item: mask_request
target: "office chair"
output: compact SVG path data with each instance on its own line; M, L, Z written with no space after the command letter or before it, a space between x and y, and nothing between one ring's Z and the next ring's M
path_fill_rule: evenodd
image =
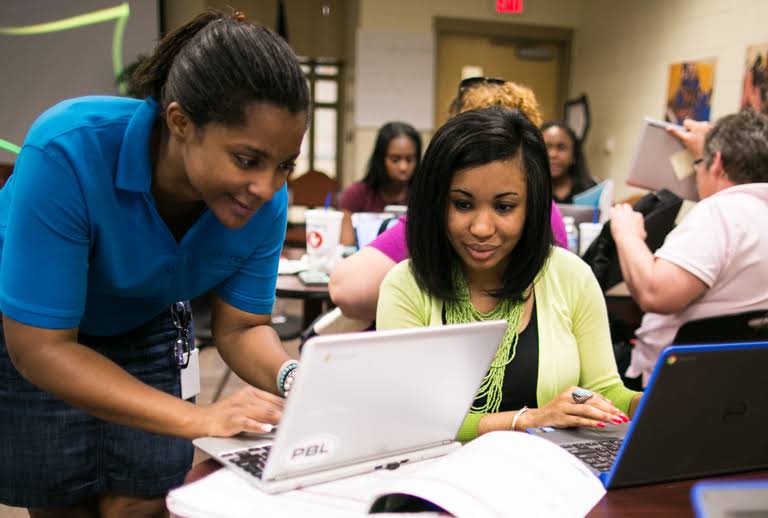
M323 207L328 193L332 193L332 204L335 200L336 195L339 190L339 182L335 179L320 171L312 170L300 175L292 174L287 183L289 191L291 192L291 204L296 205L310 207Z
M743 342L768 340L768 309L754 311L695 320L689 321L678 330L673 343L677 345L714 343L723 342Z
M331 206L335 208L340 188L339 182L335 179L322 172L312 170L300 175L292 174L287 181L287 186L290 194L289 199L292 207L307 208L323 207L327 196L331 192ZM289 224L285 240L286 244L299 247L305 246L305 229L303 222L299 224Z
M373 321L355 319L345 316L338 307L332 309L316 318L301 334L301 342L299 346L300 353L306 341L315 336L322 335L364 331L373 329Z
M689 345L715 343L763 341L768 340L768 309L759 310L715 317L693 320L688 322L681 326L671 343L677 345ZM642 390L642 376L635 378L628 378L624 374L631 361L631 347L626 340L618 343L614 342L614 352L621 377L626 387L635 390Z

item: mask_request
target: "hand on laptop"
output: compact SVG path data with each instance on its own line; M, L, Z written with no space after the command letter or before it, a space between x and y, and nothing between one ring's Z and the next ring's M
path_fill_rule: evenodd
M689 151L693 155L694 159L701 158L703 154L704 139L711 126L710 122L700 122L689 119L685 119L682 126L688 131L683 131L671 126L667 128L667 132L677 138Z
M199 411L195 417L194 433L193 437L230 437L242 432L267 433L278 423L282 414L285 399L254 387L248 386L210 405L200 405L195 408Z
M533 427L549 426L558 428L577 427L593 427L604 428L606 422L617 424L628 422L629 418L608 400L595 392L583 403L575 403L572 393L580 387L570 387L561 393L544 406L537 409L532 409L521 416L522 425L518 425L518 429L525 429Z

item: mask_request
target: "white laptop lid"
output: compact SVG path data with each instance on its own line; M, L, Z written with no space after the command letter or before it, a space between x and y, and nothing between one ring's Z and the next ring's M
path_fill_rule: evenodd
M639 187L655 191L665 188L682 198L693 201L699 201L698 193L693 172L692 157L678 140L666 132L666 127L675 125L647 118L645 118L640 138L626 183L632 186Z
M355 231L358 249L366 246L378 236L382 226L386 222L387 226L384 230L397 223L398 217L394 214L385 212L379 213L359 212L351 215L352 224Z
M470 324L362 333L352 333L314 337L303 348L300 370L286 404L280 426L264 471L263 481L283 479L323 469L329 469L403 452L414 451L453 441L506 330L506 321L491 321Z

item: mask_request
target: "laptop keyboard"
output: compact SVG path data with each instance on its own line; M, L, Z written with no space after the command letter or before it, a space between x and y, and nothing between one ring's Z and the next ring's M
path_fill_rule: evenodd
M272 445L264 445L266 446L255 447L244 450L222 454L221 457L224 461L230 462L260 479L262 478L264 467Z
M616 439L612 440L583 442L561 445L562 447L585 463L601 472L608 471L613 463L623 441L622 439Z

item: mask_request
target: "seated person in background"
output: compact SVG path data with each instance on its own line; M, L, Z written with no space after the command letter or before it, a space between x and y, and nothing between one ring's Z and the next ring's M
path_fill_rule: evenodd
M572 130L562 122L556 121L550 121L543 124L541 128L548 154L552 179L553 199L558 203L573 203L573 196L593 187L596 183L590 175L588 170L580 141Z
M768 168L768 117L749 110L720 118L708 133L709 124L685 120L686 132L671 130L695 156L694 166L699 194L702 199L667 237L662 247L652 254L645 244L644 218L628 205L618 205L611 210L611 230L618 252L623 276L633 297L646 313L636 334L637 339L627 377L643 376L643 384L647 383L661 350L672 343L679 328L687 321L768 308L768 268L765 261L768 256Z
M409 256L405 236L405 217L401 219L396 225L383 233L368 246L340 263L331 276L329 287L331 298L346 316L363 320L373 320L376 315L376 308L380 286L384 277L395 265ZM507 81L483 78L470 78L462 81L459 86L458 94L451 104L450 111L452 116L465 111L497 105L511 109L518 109L536 125L540 124L542 120L538 103L534 94L529 88ZM567 236L560 211L553 201L551 205L551 226L555 242L558 246L567 247Z
M575 426L604 427L606 422L626 423L641 395L623 386L613 356L605 304L600 288L589 267L579 257L551 244L550 219L551 182L545 145L536 126L517 111L493 107L457 115L435 133L412 185L406 232L411 258L390 270L381 287L377 316L377 329L394 329L506 319L509 326L472 407L459 432L459 440L466 441L486 432L542 426L569 427ZM433 368L440 368L437 357Z
M383 212L387 205L406 205L410 182L421 156L421 136L411 125L400 122L389 122L380 128L373 151L368 163L368 170L363 180L352 184L342 192L338 208L345 212L341 240L344 245L354 245L354 232L351 220L351 214L357 212Z

